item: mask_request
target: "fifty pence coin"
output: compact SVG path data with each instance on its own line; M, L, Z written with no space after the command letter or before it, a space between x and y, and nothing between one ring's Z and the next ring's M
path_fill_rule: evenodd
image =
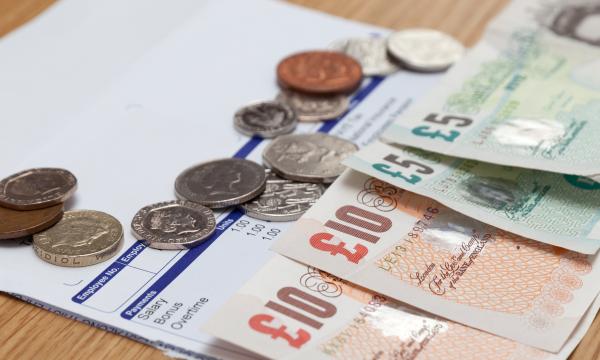
M234 118L234 124L236 129L243 134L250 136L258 135L264 138L271 138L292 132L297 124L297 118L292 108L288 105L284 103L276 101L265 101L245 106L236 112Z
M328 51L311 51L294 54L282 60L277 67L277 78L280 84L285 88L289 88L298 91L316 94L346 93L351 92L359 86L362 78L362 72L360 64L353 58L340 52Z
M286 179L305 182L320 183L332 183L346 168L341 162L348 156L358 150L357 146L351 142L338 137L321 133L313 134L294 134L281 136L272 141L265 149L263 153L263 161L275 172Z
M396 32L389 36L387 45L389 53L400 61L407 67L414 70L431 72L438 71L442 71L446 69L463 56L465 49L463 45L452 37L442 32L430 29L409 29Z
M356 59L361 64L363 72L365 76L384 76L397 72L400 68L396 62L388 56L387 45L387 39L378 37L371 38L353 38L336 41L330 45L331 49L342 52Z
M255 199L240 206L247 216L268 221L291 221L299 219L320 197L325 192L325 186L321 184L298 182L281 178L267 169L267 183L265 191Z
M240 204L248 201L259 195L264 191L266 183L266 177L264 169L261 165L248 160L235 158L229 158L203 163L184 170L177 178L175 182L175 189L177 197L182 200L188 200L212 208L221 208Z
M30 210L43 208L62 203L70 197L75 192L77 185L77 180L73 174L67 170L55 168L37 168L26 170L10 176L0 181L0 206L20 210Z
M277 100L287 104L293 108L299 121L305 121L309 122L327 120L336 118L342 115L348 109L350 102L348 97L342 94L336 95L313 95L287 90L278 93Z
M66 211L60 222L51 228L35 235L33 241L33 247L37 255L45 261L55 265L70 267L79 267L93 265L109 259L119 251L123 241L123 229L119 221L113 217L103 212L88 210Z
M26 211L21 211L0 207L0 239L13 239L28 236L47 229L59 222L63 215L63 204L58 204L46 208Z
M145 242L147 246L158 249L174 250L191 248L205 241L215 230L216 222L212 210L204 206L188 201L176 200L148 205L137 212L132 221L131 226L136 238Z

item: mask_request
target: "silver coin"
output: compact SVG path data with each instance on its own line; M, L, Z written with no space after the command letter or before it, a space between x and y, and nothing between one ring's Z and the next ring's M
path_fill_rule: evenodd
M49 207L66 201L72 196L77 187L77 180L73 174L67 170L56 168L34 168L17 173L6 178L0 181L0 205L9 208L17 210L31 210Z
M463 45L452 37L442 32L430 29L417 29L399 31L389 36L387 45L389 53L400 61L407 67L415 70L432 72L435 71L442 71L446 69L463 56L465 49Z
M305 182L322 183L331 183L344 171L345 166L340 163L349 155L358 150L357 146L351 142L338 137L321 133L312 134L296 134L280 136L271 142L263 151L263 161L278 174L286 179Z
M342 94L338 95L320 96L307 94L286 90L278 93L277 101L288 104L294 110L299 121L308 121L306 122L327 120L336 118L342 115L348 109L350 102L348 97Z
M265 191L259 196L253 200L240 206L246 215L262 220L273 221L293 221L298 219L318 200L325 190L325 186L321 184L298 182L281 178L271 171L267 169L267 183Z
M276 101L264 101L245 106L237 111L234 116L234 124L236 129L243 134L250 136L258 135L264 138L271 138L292 132L295 128L297 124L297 118L292 108L284 103Z
M187 169L178 176L175 183L176 194L179 199L191 201L212 208L221 208L240 204L248 201L259 195L265 190L266 177L263 166L249 160L234 158L215 160L197 165Z
M374 37L372 38L353 38L340 40L330 44L330 48L344 53L355 58L361 64L364 76L383 76L392 74L399 71L400 67L389 55L387 51L387 40L384 38Z
M215 230L216 222L212 210L204 206L188 201L176 200L148 205L139 210L133 218L131 226L136 238L143 241L147 246L158 249L174 250L191 248L207 240Z

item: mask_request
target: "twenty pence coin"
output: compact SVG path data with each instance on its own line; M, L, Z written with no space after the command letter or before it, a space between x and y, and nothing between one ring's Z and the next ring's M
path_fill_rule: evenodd
M31 235L47 229L60 221L63 215L63 204L58 204L53 206L41 209L25 211L16 210L0 207L0 239L13 239Z
M179 199L194 202L212 208L222 208L243 203L248 201L259 195L265 190L266 178L264 167L252 161L236 158L227 158L203 163L184 170L177 178L175 182L176 195Z
M303 182L322 183L331 183L347 168L341 163L345 158L358 150L357 146L351 142L338 137L322 133L296 134L280 136L271 142L263 151L263 161L277 174L287 179Z
M108 260L118 252L123 242L123 229L119 221L110 215L99 211L86 210L66 211L60 222L51 228L35 235L33 241L33 247L37 255L43 260L55 265L69 267L79 267L93 265Z
M211 209L188 201L176 200L149 205L139 210L133 218L131 226L136 238L145 242L147 246L158 249L174 250L191 248L205 241L214 232L216 224L215 218Z
M30 210L43 208L62 203L72 196L77 187L77 180L73 174L67 170L56 168L34 168L14 174L0 181L0 206L20 210Z
M340 52L328 51L311 51L294 54L282 60L277 67L277 78L280 84L285 88L289 88L298 91L315 94L349 93L356 89L360 84L362 77L362 71L361 66L355 59Z

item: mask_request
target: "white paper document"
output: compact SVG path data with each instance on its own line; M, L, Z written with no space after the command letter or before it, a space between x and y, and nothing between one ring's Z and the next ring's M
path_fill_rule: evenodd
M152 203L175 199L174 182L177 175L188 166L213 159L234 156L260 161L266 141L241 135L233 129L233 112L250 101L274 98L278 91L274 70L279 60L293 52L323 48L339 38L385 35L385 30L348 21L281 3L268 1L237 2L217 1L162 3L144 13L129 9L133 23L143 16L147 25L168 7L181 6L185 11L169 15L170 27L164 24L151 36L140 30L113 47L102 41L122 41L117 38L98 38L97 30L83 24L70 29L71 14L82 6L72 0L58 5L38 22L0 42L0 64L10 64L15 73L28 74L32 63L25 48L42 44L45 32L70 34L79 41L59 41L47 50L53 61L40 61L39 79L31 74L26 84L16 75L2 75L0 117L4 125L0 138L0 178L25 168L48 166L67 168L78 177L79 189L66 208L102 210L118 218L125 228L125 244L119 255L104 263L84 268L61 268L39 260L26 242L0 242L0 289L50 310L188 357L248 358L257 356L201 332L199 327L273 256L268 249L289 224L264 222L247 217L235 209L218 214L216 233L202 245L186 251L162 251L148 248L135 240L128 227L137 209ZM361 88L353 95L350 111L338 119L322 123L302 124L296 132L326 132L349 139L361 147L377 138L384 127L405 110L437 81L440 76L401 72L387 78L366 78ZM76 44L87 35L102 49L115 53L78 62L68 60L82 56ZM92 10L105 5L87 2L92 23L102 23L102 16ZM126 28L125 18L114 26ZM95 48L82 42L85 52ZM135 43L138 35L144 38L144 44Z

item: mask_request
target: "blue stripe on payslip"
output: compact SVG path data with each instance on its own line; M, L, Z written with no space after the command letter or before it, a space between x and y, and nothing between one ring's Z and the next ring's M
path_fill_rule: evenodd
M193 262L198 257L232 224L239 219L242 215L238 210L234 210L221 221L217 225L217 229L210 239L198 246L191 249L181 258L127 308L120 315L126 319L131 319L149 303ZM112 279L127 265L117 260L72 298L73 301L80 304L88 300ZM360 88L354 95L351 100L349 108L345 113L335 119L325 121L318 130L319 132L328 133L351 111L371 93L384 79L384 77L371 77L366 85ZM235 153L233 157L238 158L245 158L258 146L262 143L263 139L258 136L253 136ZM128 262L132 261L140 252L131 257ZM130 250L142 243L137 242ZM119 258L122 259L127 253Z
M81 291L72 297L72 301L80 304L86 301L103 287L134 259L147 247L141 241L137 241L115 261L81 290Z
M215 231L208 240L190 249L168 270L127 308L121 313L121 317L130 320L138 313L149 303L176 278L215 241L234 223L243 215L242 211L235 209L222 220L218 224Z

